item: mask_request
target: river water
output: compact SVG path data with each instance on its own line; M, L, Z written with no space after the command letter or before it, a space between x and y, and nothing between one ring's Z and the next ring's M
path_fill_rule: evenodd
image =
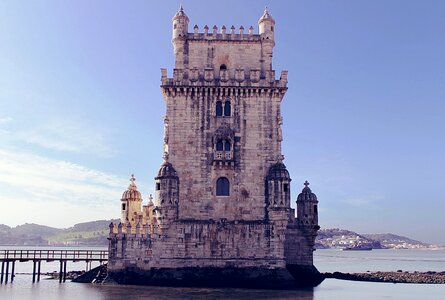
M184 288L147 287L143 286L99 286L68 282L59 284L57 280L46 280L44 276L39 283L31 284L31 275L19 274L30 272L32 268L31 263L16 263L16 270L17 274L14 283L0 285L0 299L13 299L54 300L65 299L70 300L93 299L113 300L122 299L140 300L187 299L290 299L321 300L327 299L342 300L358 299L362 300L373 299L433 299L445 299L445 285L407 284L375 283L346 281L334 279L327 279L314 289L294 291L279 291L236 289ZM321 272L330 272L339 271L344 272L395 271L400 269L406 271L445 271L445 250L397 250L343 251L328 249L326 250L317 250L315 254L314 263ZM42 272L58 270L58 262L48 263L42 262ZM84 263L68 263L68 270L80 270L85 269Z

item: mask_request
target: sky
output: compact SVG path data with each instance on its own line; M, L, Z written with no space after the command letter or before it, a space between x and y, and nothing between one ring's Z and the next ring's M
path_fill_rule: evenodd
M183 6L190 20L189 32L196 23L200 27L217 25L253 27L258 32L257 22L266 4L276 22L273 66L278 75L281 70L289 70L288 91L282 103L284 161L293 179L291 188L293 207L306 179L319 200L319 220L322 228L344 228L363 233L396 233L427 242L445 244L445 38L445 1L396 0L382 1L345 0L290 1L213 1L183 0ZM160 68L167 68L171 77L174 63L171 39L171 19L178 9L179 1L44 0L40 1L0 0L0 206L0 223L14 226L28 222L63 228L80 222L119 217L120 197L128 185L130 174L134 173L146 203L154 188L154 177L162 161L164 101L160 89Z

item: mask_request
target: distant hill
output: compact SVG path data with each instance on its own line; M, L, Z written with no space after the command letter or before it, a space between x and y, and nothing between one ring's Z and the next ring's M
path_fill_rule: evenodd
M108 229L109 224L113 221L114 222L118 222L120 221L115 219L113 220L103 220L93 221L75 224L74 226L66 230L77 231L101 231L105 229L109 230Z
M33 246L106 246L110 222L119 223L119 219L101 220L79 223L69 228L63 229L56 228L35 224L24 224L12 228L6 225L0 224L0 245ZM337 229L321 229L318 234L316 241L316 248L343 248L355 244L362 244L371 245L374 249L383 248L431 248L435 246L393 234L361 234L348 230L335 228Z
M389 233L385 233L387 234L362 234L366 237L373 240L379 241L384 247L389 248L412 248L416 246L420 248L427 247L431 246L432 245L415 240L411 239L407 237L397 235Z
M347 230L335 228L336 229L322 229L320 230L316 239L316 248L342 248L354 245L368 245L375 249L389 248L404 249L414 249L437 248L441 248L441 246L436 245L432 245L405 237L393 234L361 234Z
M0 224L0 245L35 246L42 246L46 245L57 246L79 245L96 246L103 246L107 244L108 226L111 222L118 222L120 221L115 219L113 220L101 220L76 224L72 227L64 229L55 228L47 226L35 224L28 224L28 223L12 228L6 225Z
M11 229L11 232L15 235L36 236L46 237L51 236L57 234L63 230L47 226L42 225L25 223L25 224L17 226L17 227Z
M370 246L375 249L379 249L383 248L380 242L366 237L365 236L352 231L341 229L336 228L334 229L321 229L318 233L316 240L316 248L343 248L347 246L365 244Z

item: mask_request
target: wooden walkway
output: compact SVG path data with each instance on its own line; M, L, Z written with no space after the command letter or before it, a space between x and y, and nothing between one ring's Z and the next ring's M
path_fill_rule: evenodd
M15 262L23 262L32 261L33 263L32 282L40 281L40 270L42 261L51 262L56 261L60 261L59 282L66 282L66 271L67 261L77 262L82 261L86 262L86 272L91 268L91 263L94 262L105 263L108 259L108 251L104 250L0 250L1 271L0 284L7 284L9 280L13 282L15 275ZM9 271L11 265L11 272Z

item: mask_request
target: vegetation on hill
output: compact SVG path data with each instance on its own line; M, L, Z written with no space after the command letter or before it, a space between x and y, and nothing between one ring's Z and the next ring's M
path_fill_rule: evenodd
M118 222L118 220L100 220L90 222L80 223L66 229L61 229L35 224L26 224L17 226L12 228L6 225L0 224L0 245L11 245L24 246L28 245L39 246L49 245L54 246L77 245L98 246L103 246L107 244L108 226L111 222Z

